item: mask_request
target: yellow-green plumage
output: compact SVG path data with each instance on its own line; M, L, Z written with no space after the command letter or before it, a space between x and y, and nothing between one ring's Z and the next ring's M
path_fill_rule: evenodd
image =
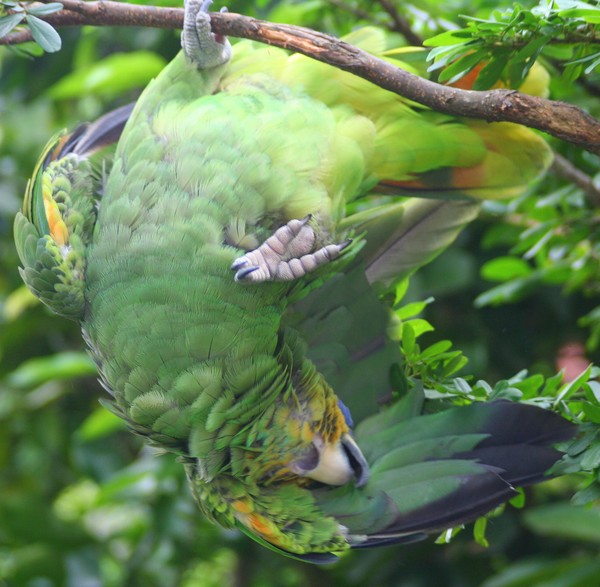
M469 459L421 462L431 456L431 443L415 443L412 454L417 478L440 478L432 494L402 509L402 458L395 433L387 440L392 455L384 459L373 449L369 434L359 434L375 422L389 430L418 411L416 395L377 420L365 420L357 437L372 460L373 474L366 486L367 468L333 388L361 419L376 407L376 396L393 388L391 373L401 361L396 343L386 335L391 315L375 292L384 290L441 251L476 213L478 205L471 200L370 204L370 193L409 191L455 197L508 195L522 189L547 166L549 152L543 141L529 131L512 126L460 121L412 107L397 96L350 75L282 51L239 42L230 63L197 69L203 55L179 55L141 95L122 133L95 222L93 185L73 192L89 208L83 219L75 215L75 204L59 211L72 242L80 231L86 238L76 260L84 269L61 299L60 288L51 286L51 294L29 285L48 305L64 314L73 291L82 292L82 301L72 305L71 317L78 318L107 388L114 397L106 405L152 443L181 456L194 494L206 515L226 526L237 526L269 546L316 563L330 560L327 553L365 544L406 540L437 528L438 518L400 527L401 515L461 496L441 525L459 523L511 496L510 482ZM283 224L302 217L315 236L313 249L341 242L347 245L340 257L295 280L247 284L235 282L230 267L246 251L257 248ZM28 205L16 222L20 255L25 268L46 263L33 244L47 242L57 247L58 233ZM456 436L436 458L450 459L456 452L476 450L497 407L478 411L464 438L454 429L439 436ZM75 145L36 171L32 193L42 185L59 186L70 174L55 179L53 170L72 157L85 166L85 153ZM530 478L537 480L558 455L546 445L571 433L560 421L537 409L533 418L554 423L557 431L543 442L543 458ZM465 510L460 485L481 477L483 490L498 489L471 512ZM383 52L385 37L371 28L353 37L375 52ZM126 116L109 118L110 135L119 134ZM404 237L413 230L422 235L414 242ZM364 487L357 487L348 477L350 469ZM75 182L91 180L80 168ZM96 128L83 142L94 143Z

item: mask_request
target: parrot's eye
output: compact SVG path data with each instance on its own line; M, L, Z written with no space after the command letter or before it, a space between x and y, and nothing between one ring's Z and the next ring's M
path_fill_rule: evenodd
M302 471L300 474L304 475L305 473L314 469L319 465L320 457L320 452L318 448L312 443L304 456L294 461L294 468L295 472Z

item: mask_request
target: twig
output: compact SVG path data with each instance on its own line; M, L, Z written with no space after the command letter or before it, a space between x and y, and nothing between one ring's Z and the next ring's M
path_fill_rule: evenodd
M97 26L137 26L153 28L176 29L181 29L183 25L183 9L130 4L108 0L93 1L75 0L61 0L64 9L41 17L45 21L57 27L90 25ZM16 44L10 41L14 35L8 35L0 39L0 44ZM38 0L43 4L47 4L55 0Z
M378 2L381 6L389 15L392 20L393 24L392 30L398 32L403 35L406 40L412 45L423 46L423 39L413 31L408 20L401 16L393 3L389 0L378 0Z
M493 90L484 92L468 91L441 85L424 79L398 68L334 37L300 27L271 23L232 13L212 13L213 30L219 34L251 39L298 52L359 76L393 92L438 111L454 115L476 118L488 121L504 121L517 123L544 131L596 154L600 154L600 122L572 104L525 95L513 90ZM46 16L45 20L56 26L91 24L96 25L130 25L166 28L181 28L183 20L183 10L128 4L109 0L85 2L81 0L61 0L66 10ZM9 44L15 38L12 34L0 41ZM16 33L20 43L24 37ZM45 4L51 0L41 0Z
M552 168L556 175L571 182L581 188L586 195L588 201L596 207L600 207L600 187L595 184L592 178L572 164L568 159L555 152L554 162L553 160Z
M326 0L329 4L347 12L351 14L359 19L372 23L379 26L383 26L382 23L377 21L371 14L366 11L359 8L349 3L344 0Z

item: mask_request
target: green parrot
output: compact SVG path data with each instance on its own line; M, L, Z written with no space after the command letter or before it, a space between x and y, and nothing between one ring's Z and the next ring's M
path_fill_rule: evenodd
M442 251L478 212L477 199L518 194L549 166L550 150L536 134L520 126L460 120L429 111L358 78L301 56L243 41L234 46L210 30L209 2L187 1L181 51L132 106L124 107L49 142L34 172L15 223L15 238L25 283L52 311L79 322L110 398L104 404L153 445L179 456L200 509L212 520L228 528L236 527L271 549L308 562L327 563L347 549L413 541L481 516L513 496L517 485L539 482L562 454L551 446L574 435L574 426L553 413L531 406L504 402L480 403L422 416L423 393L416 388L393 403L402 362L392 310L394 285ZM347 39L385 57L385 34L370 27ZM388 55L399 67L411 67Z

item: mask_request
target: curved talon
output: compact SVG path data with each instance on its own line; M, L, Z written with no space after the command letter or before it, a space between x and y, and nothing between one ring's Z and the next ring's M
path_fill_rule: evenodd
M248 268L237 271L234 277L235 281L238 281L236 282L247 280L248 276L261 268L257 266L253 266ZM252 281L252 279L248 279L251 281Z
M230 268L232 270L237 270L243 267L248 264L248 260L243 257L240 257L234 261Z
M230 267L235 272L235 282L289 281L302 277L322 265L338 257L341 253L352 241L348 240L342 243L328 245L313 251L316 238L315 232L309 223L313 215L309 215L300 220L293 219L275 231L261 246L236 259Z

